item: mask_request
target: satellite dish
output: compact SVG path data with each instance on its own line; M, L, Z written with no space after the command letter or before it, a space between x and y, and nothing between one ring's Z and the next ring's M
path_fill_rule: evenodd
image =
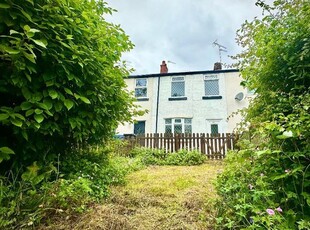
M241 92L240 92L235 96L235 100L240 101L244 98L244 94Z

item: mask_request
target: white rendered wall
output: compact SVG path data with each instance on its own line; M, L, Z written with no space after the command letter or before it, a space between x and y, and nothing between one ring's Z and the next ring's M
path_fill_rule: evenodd
M237 111L242 108L248 106L248 102L246 98L247 91L240 85L241 79L238 72L224 72L220 73L216 73L180 75L160 75L160 82L158 124L158 133L165 133L165 118L192 118L192 133L210 133L210 123L215 122L219 124L219 132L232 132L236 126L237 123L241 121L241 116L239 115L227 119L232 113ZM141 121L146 121L146 133L155 133L157 100L158 76L148 77L147 94L148 101L138 101L135 103L150 111L148 113L134 119ZM219 92L223 99L213 99L205 100L201 97L205 96L204 79L205 75L209 76L214 75L218 76L219 82ZM188 100L173 101L169 101L171 94L171 78L181 76L185 78L185 96ZM118 126L117 133L133 133L134 124L125 124ZM135 87L135 79L130 78L125 80L130 91L134 91ZM244 92L245 98L241 101L236 101L235 97L238 92Z

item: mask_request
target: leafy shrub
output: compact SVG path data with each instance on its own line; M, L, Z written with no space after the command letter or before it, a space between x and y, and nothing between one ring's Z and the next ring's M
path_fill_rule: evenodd
M128 75L125 65L115 65L120 61L121 53L133 48L132 44L121 28L106 21L103 16L112 12L103 0L96 1L80 0L30 1L2 0L0 7L0 67L1 71L0 92L0 161L11 157L28 165L34 161L38 161L45 155L63 153L79 143L96 143L111 136L120 121L129 121L135 112L133 98L125 89L124 76ZM1 169L7 169L10 164L1 164ZM9 155L11 151L15 152L15 156Z
M109 195L109 186L124 183L126 175L130 172L140 169L144 167L140 160L133 158L117 157L109 154L112 148L89 148L60 156L58 162L44 164L37 162L29 166L25 172L20 175L11 173L9 176L0 177L0 229L20 228L24 228L36 225L43 219L48 219L63 213L70 215L85 211L91 203L98 202Z
M286 153L279 151L266 150L258 151L254 149L245 149L238 152L230 152L225 160L226 166L224 171L218 178L216 186L220 198L218 201L218 216L217 221L219 226L223 229L237 228L258 229L293 229L297 228L297 222L302 221L309 221L310 210L309 206L310 202L309 185L310 174L304 164L307 160L304 153L298 152L292 152Z
M177 151L179 152L171 153L169 154L166 160L166 164L171 165L197 165L201 164L205 162L206 158L204 155L199 152L195 150L194 151L182 150Z
M206 158L201 153L197 151L179 150L178 152L172 153L166 153L165 150L159 149L155 149L136 147L138 148L134 148L131 152L131 155L141 160L143 164L148 165L195 165L202 164L205 160Z
M218 178L217 189L220 196L218 208L219 214L217 219L219 228L232 229L309 229L310 223L310 172L309 168L310 144L310 83L309 79L310 43L309 36L310 2L305 0L275 0L271 6L259 0L255 4L262 6L266 15L261 19L257 18L252 22L246 22L239 31L238 42L245 48L239 56L239 68L244 79L244 85L256 92L256 96L251 102L246 112L245 122L249 132L249 139L239 142L241 150L237 152L231 152L226 159L227 165L222 175Z

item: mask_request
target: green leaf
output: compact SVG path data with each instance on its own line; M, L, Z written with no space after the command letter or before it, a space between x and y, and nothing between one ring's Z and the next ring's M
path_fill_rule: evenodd
M28 141L28 135L26 131L25 130L21 130L23 131L21 132L23 137L24 137L24 139Z
M70 95L74 95L73 94L71 90L67 88L64 88L65 92Z
M21 127L23 123L22 122L21 120L17 119L12 119L11 122L12 124L18 127Z
M43 40L38 40L32 39L33 42L40 46L44 48L46 48L46 46L47 42Z
M2 45L0 45L0 49L8 53L9 54L18 54L21 52L18 50L16 50L8 46Z
M27 32L31 30L29 29L31 29L29 25L24 25L23 29L25 30L23 31L27 31Z
M40 123L44 120L44 116L41 114L36 114L35 113L34 118L38 123Z
M49 95L52 99L56 99L58 96L58 95L57 91L53 90L54 89L49 89L48 91Z
M22 93L24 97L28 100L30 100L32 95L28 88L24 87L22 89Z
M7 114L0 114L0 121L5 120L9 118L9 115Z
M10 35L15 34L21 34L19 32L14 30L11 30L9 31Z
M28 117L34 113L34 110L33 109L26 111L26 115L25 113L26 117Z
M48 110L52 109L53 105L51 100L49 99L44 99L43 102L45 106L46 106Z
M0 150L0 152L7 154L15 154L13 150L7 147L1 147Z
M1 147L0 150L0 163L4 160L9 160L10 158L9 154L10 155L15 154L13 150L7 147Z
M68 110L69 110L73 107L74 103L73 101L69 99L65 99L64 103Z
M40 32L40 30L32 28L28 31L33 33Z
M28 110L32 107L32 103L28 102L23 102L20 107L21 107L22 110Z
M35 57L35 55L34 54L30 54L24 51L23 50L23 55L30 61L35 64L36 64Z
M35 113L38 114L42 114L43 112L43 110L39 109L35 109Z
M59 102L58 102L53 106L55 106L55 110L58 112L60 112L62 109L63 108L63 104Z
M1 3L0 4L0 8L5 9L11 8L10 7L10 5L9 4Z
M90 100L88 98L81 96L80 98L83 102L87 104L91 104Z
M30 15L23 10L20 10L25 17L31 22L32 22L32 19ZM30 31L30 26L29 29Z

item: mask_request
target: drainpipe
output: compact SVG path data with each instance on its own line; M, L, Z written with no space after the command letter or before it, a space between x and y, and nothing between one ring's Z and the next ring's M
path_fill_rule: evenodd
M160 74L158 77L158 82L157 95L156 110L156 117L155 120L156 118L155 131L156 135L158 132L158 122L159 106L159 99L160 83Z
M159 101L160 85L160 76L162 75L159 75L158 78L158 83L157 94L156 111L156 117L155 132L157 135L158 131L158 121L159 117L158 119L159 109ZM165 61L162 61L162 64L160 66L160 74L164 74L168 73L168 69L167 65Z

